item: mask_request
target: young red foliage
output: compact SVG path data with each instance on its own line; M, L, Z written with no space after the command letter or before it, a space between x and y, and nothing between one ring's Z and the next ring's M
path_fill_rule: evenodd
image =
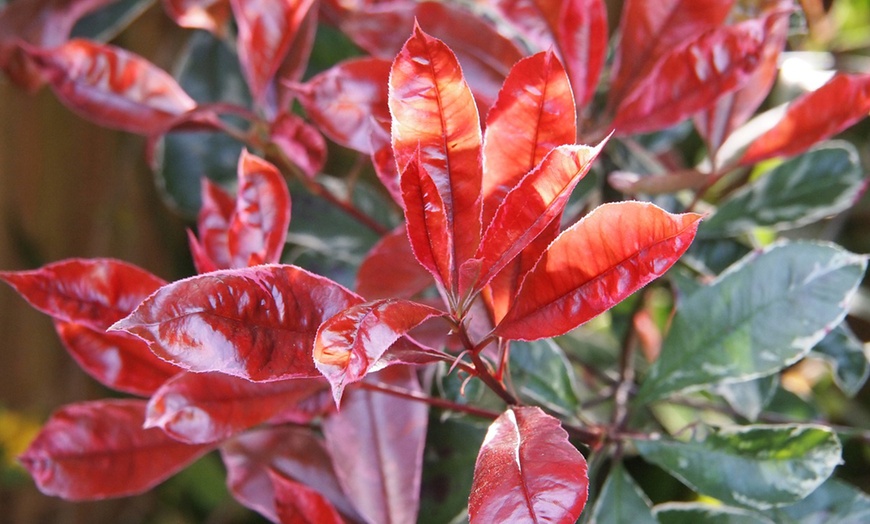
M203 29L219 35L224 34L231 15L229 0L163 0L162 4L165 11L179 26L194 29Z
M370 249L357 271L356 292L369 300L385 298L410 298L433 284L432 277L418 262L410 246L408 235L403 225L385 236Z
M313 178L322 170L326 160L326 142L318 130L294 113L282 112L270 126L270 141L280 149L281 153L295 165L309 178Z
M325 497L316 491L298 482L288 479L270 469L269 474L275 494L276 511L278 520L281 524L344 524L344 520L339 513Z
M501 415L490 426L477 458L469 503L469 519L471 523L518 522L541 522L571 524L575 522L584 508L588 494L587 460L568 440L568 436L558 420L546 414L538 407L513 407Z

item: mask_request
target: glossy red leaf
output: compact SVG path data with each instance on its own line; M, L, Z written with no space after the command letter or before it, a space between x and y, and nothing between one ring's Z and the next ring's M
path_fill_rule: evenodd
M469 503L469 519L471 523L518 522L538 522L574 524L585 506L588 495L587 463L584 457L568 440L568 436L558 420L536 407L513 407L498 417L490 426L477 458Z
M323 169L326 161L326 142L322 135L314 128L297 115L290 113L282 113L270 127L270 138L273 144L277 145L283 155L299 168L308 178L312 178Z
M347 391L341 411L324 420L323 429L327 448L332 457L337 476L344 491L367 522L390 523L413 523L417 521L422 469L422 462L428 419L428 406L421 402L407 400L388 394L359 389ZM375 375L379 381L414 392L423 393L413 370L404 366L392 366Z
M368 373L384 366L380 358L394 343L414 328L431 318L446 315L443 311L421 304L401 299L383 299L354 306L325 321L318 330L314 346L314 357L315 365L331 384L335 404L339 406L345 386L363 379Z
M480 163L481 137L479 120L472 96L455 56L444 43L425 34L417 26L393 64L390 80L389 102L392 115L392 143L398 166L403 170L415 156L420 159L420 172L427 174L440 195L447 223L448 234L452 241L450 254L456 267L473 256L477 249L480 237L481 185L481 167ZM457 281L447 281L450 290L456 291ZM409 223L408 228L413 238L415 226ZM406 210L411 206L406 199Z
M57 96L64 104L84 118L103 126L146 135L161 133L180 115L195 108L196 104L170 75L145 59L126 50L85 40L76 39L50 50L29 48L28 53L42 71Z
M710 29L722 25L735 0L662 0L654 3L643 0L627 0L623 6L620 27L621 38L616 50L611 78L612 82L609 91L609 100L612 105L619 102L635 89L637 84L658 61L660 57Z
M232 196L207 178L203 177L201 185L202 202L197 219L199 240L188 230L188 239L195 266L199 274L220 269L230 268L232 264L232 257L229 250L227 234L235 209L235 201Z
M488 226L495 212L507 193L555 147L575 142L577 133L574 101L569 80L561 63L551 52L545 52L523 59L513 67L487 116L483 150L483 175L482 183L483 205L483 225Z
M242 504L257 511L273 521L278 522L278 510L276 500L276 490L271 475L277 474L286 479L294 480L325 496L335 508L352 519L359 520L355 510L342 491L333 469L332 461L321 439L317 437L312 429L298 426L285 426L247 432L226 442L221 449L222 458L227 470L227 483L233 496Z
M649 72L621 102L612 125L619 135L647 132L664 128L679 122L704 109L712 106L719 97L742 86L759 66L768 36L765 20L749 20L739 24L715 29L702 34L696 39L664 55Z
M209 373L182 373L167 382L155 392L148 404L145 427L158 427L177 440L192 444L214 442L228 438L242 431L279 417L282 422L308 423L313 419L331 411L332 406L326 381L319 379L294 379L265 383L259 383L215 372Z
M579 146L562 146L552 150L535 169L522 179L518 185L505 196L483 236L477 256L482 262L479 287L486 285L490 279L517 256L561 214L575 186L588 172L604 145L603 141L597 147Z
M408 163L401 176L402 198L405 204L404 214L409 241L413 254L422 266L446 289L455 289L453 242L449 229L450 224L445 206L435 182L423 166L418 156Z
M605 59L607 47L607 26L606 9L603 0L497 0L493 6L522 33L537 49L544 50L555 48L566 65L578 106L583 107L588 103L595 91Z
M194 29L203 29L219 35L224 33L231 14L229 0L163 0L163 7L168 16L174 20L179 26Z
M693 213L673 215L649 203L629 201L600 206L556 238L523 281L513 305L495 330L498 335L510 339L533 340L561 335L605 311L662 274L687 250L695 235L701 216Z
M410 298L433 284L432 277L420 264L416 259L410 245L404 225L381 238L369 251L357 271L356 292L369 300L394 297L401 298Z
M145 402L136 400L113 400L70 404L55 412L19 460L29 472L42 493L72 500L92 500L137 494L148 490L166 479L209 450L207 446L192 446L175 441L158 429L142 429L145 413Z
M108 333L103 330L96 330L78 323L55 320L55 328L64 346L79 366L94 378L109 388L136 395L149 396L165 382L181 370L175 366L156 357L144 342L137 338L124 333Z
M275 83L278 94L278 109L292 107L296 93L286 87L288 83L295 83L301 80L305 73L308 66L314 44L318 26L319 16L319 10L316 5L312 4L299 26L290 45L290 50L281 64L275 76Z
M279 68L286 57L296 34L313 3L313 0L230 0L233 12L238 28L237 48L243 71L254 99L262 106L266 106L267 91Z
M286 478L270 469L269 474L275 494L275 501L278 520L281 524L343 524L344 520L338 512L326 498L316 491L304 485Z
M870 74L853 75L841 73L835 76L819 89L801 96L789 105L783 117L774 127L752 142L740 161L743 166L776 156L791 156L804 151L814 144L840 132L866 117L870 109Z
M359 297L332 281L294 266L270 265L242 269L217 271L172 283L160 289L139 306L132 314L115 324L113 328L131 333L145 340L157 355L190 371L217 371L256 381L271 381L292 378L311 378L321 376L315 367L311 354L317 329L323 321L362 301Z
M371 134L383 130L389 133L390 117L387 99L391 62L383 59L366 57L347 60L313 77L303 85L293 86L300 103L309 117L325 135L338 144L366 154L374 153Z
M134 265L112 259L70 259L52 263L35 270L0 272L0 278L12 287L36 309L60 321L77 323L99 331L104 331L115 322L128 314L153 292L166 283L163 280Z

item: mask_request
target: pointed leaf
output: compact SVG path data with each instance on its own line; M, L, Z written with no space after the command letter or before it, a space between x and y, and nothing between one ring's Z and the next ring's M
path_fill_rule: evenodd
M759 226L768 227L778 230L791 229L812 223L845 210L855 203L866 187L866 179L856 150L848 142L827 142L805 154L781 164L743 187L728 197L710 218L703 223L699 230L699 237L734 236L745 233Z
M524 249L556 219L560 216L574 187L588 172L604 145L603 141L597 146L561 146L551 151L540 164L519 182L505 197L493 216L492 222L484 233L476 258L482 260L480 286L486 285L493 276L500 271Z
M859 284L867 266L867 258L828 244L794 243L776 244L761 252L752 253L733 266L714 283L693 293L680 306L664 343L661 355L649 372L636 398L639 403L648 402L676 391L724 382L739 382L771 374L800 359L845 317L847 303Z
M344 490L364 519L369 522L408 524L417 522L423 455L428 417L428 408L426 404L399 398L388 394L359 389L348 391L340 411L324 420L323 430L328 450L333 459L338 478ZM412 369L402 366L394 366L381 371L377 376L379 381L414 392L423 393Z
M444 312L418 303L397 299L384 299L354 306L328 319L319 327L314 345L314 360L316 368L330 381L336 405L339 405L342 394L347 385L362 379L377 366L383 354L398 340L411 330L430 318L444 316Z
M153 292L166 282L142 269L121 261L110 259L68 259L63 261L52 263L35 270L11 272L0 272L0 278L12 287L35 308L57 320L78 323L98 331L104 331L115 322L128 314Z
M697 229L700 215L690 213L678 215L668 213L650 204L639 202L622 202L602 205L557 237L524 280L513 305L494 332L500 336L513 339L532 340L563 334L605 311L662 274L688 249Z
M331 407L327 383L321 379L295 379L264 383L258 383L224 374L213 373L182 373L165 383L149 400L144 427L158 427L176 440L192 444L213 442L226 439L244 430L278 417L283 421L305 423L330 411Z
M298 30L313 4L313 0L229 0L238 28L237 48L242 67L253 97L258 104L265 107L268 103L266 99L270 85L290 49L291 44Z
M141 493L155 486L205 453L210 448L203 446L191 446L177 442L158 429L142 429L145 413L145 401L114 400L70 404L55 412L19 460L30 473L43 493L71 500L93 500Z
M154 355L143 341L125 333L108 333L103 330L97 330L79 323L55 320L55 328L64 346L81 368L94 378L109 388L140 396L149 396L165 382L181 370L175 366L158 358Z
M562 65L551 52L537 54L522 60L513 67L487 117L483 151L483 168L482 191L484 201L483 224L488 227L495 212L507 193L515 187L521 179L543 160L544 156L557 146L572 143L576 140L576 117L570 83Z
M433 284L431 275L418 263L411 248L405 227L402 226L382 238L369 252L358 269L356 289L360 295L370 300L393 297L402 298L410 298Z
M116 47L75 39L51 50L29 49L29 53L42 70L58 98L66 105L82 117L103 126L146 135L161 133L180 115L195 108L196 104L169 74L137 55Z
M533 522L574 523L584 508L588 494L587 466L584 457L568 440L568 436L557 420L536 407L514 407L501 415L490 426L477 459L469 502L469 520L472 524L498 522Z
M712 433L702 441L681 442L660 440L634 441L642 458L667 470L692 489L727 503L751 507L762 510L795 502L807 496L827 479L841 460L842 447L835 433L826 428L809 425L790 425L774 426L757 425L751 426L725 428Z
M656 2L650 2L643 0L628 0L623 7L620 25L621 40L615 48L616 52L611 75L613 79L609 94L610 103L619 102L635 87L637 83L658 60L663 54L706 31L723 23L735 0L667 0Z
M233 496L242 504L257 511L274 522L278 522L278 510L276 498L276 488L272 476L276 474L286 479L292 479L323 495L340 511L353 519L359 520L355 510L343 493L333 469L333 463L322 441L309 427L285 426L251 431L229 440L221 447L221 454L227 470L227 483Z
M312 178L322 170L326 161L326 142L322 135L312 126L295 114L286 112L280 114L270 127L270 140L279 148L283 155L301 170L307 177Z
M664 55L655 66L622 101L618 107L612 125L620 136L662 129L677 123L706 108L711 107L719 97L740 87L749 79L758 66L764 49L768 31L766 20L747 20L742 23L705 32L696 39Z
M839 325L824 337L813 349L814 354L823 358L830 363L834 371L834 380L837 385L847 396L852 397L858 394L870 375L870 353L865 349L865 345L844 322Z
M802 152L811 146L844 130L867 116L870 111L870 74L858 75L838 74L820 88L806 94L791 103L781 120L771 129L753 142L739 161L743 166L776 156L789 156ZM830 103L834 99L838 103Z
M598 524L658 524L658 520L653 515L649 499L620 463L610 472L597 498L589 521Z
M313 77L304 84L295 88L300 103L308 116L328 138L339 144L366 154L374 153L372 134L377 131L385 131L389 134L390 119L387 90L389 81L391 62L377 58L366 57L347 60Z
M345 522L337 511L322 494L304 485L286 478L273 470L269 470L269 475L274 489L276 509L279 522L283 524L341 524Z
M480 240L480 208L481 172L480 159L481 139L479 119L472 96L455 56L444 43L431 37L416 27L394 63L390 78L389 104L392 115L392 143L398 166L402 170L416 157L440 194L447 223L448 234L452 241L451 256L456 267L473 256ZM448 290L456 291L457 282L447 281Z
M166 12L179 26L194 29L203 29L216 34L223 33L230 17L230 5L228 0L163 0L163 7Z
M188 237L195 266L200 274L219 269L230 268L232 263L228 242L228 231L235 209L235 202L231 195L225 191L218 185L203 176L202 181L202 203L197 218L199 241L189 232Z
M223 270L182 280L160 288L130 315L114 325L113 329L126 331L145 340L157 355L191 371L217 371L256 381L270 381L291 378L312 378L320 376L311 356L316 331L322 322L362 300L338 284L294 266L271 265L235 270Z

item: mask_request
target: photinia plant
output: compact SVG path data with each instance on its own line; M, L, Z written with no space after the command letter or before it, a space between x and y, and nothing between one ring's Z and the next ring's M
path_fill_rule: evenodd
M34 270L0 272L0 278L53 321L63 345L86 372L109 388L137 397L74 403L56 410L19 460L42 492L71 500L92 500L146 492L199 458L216 450L225 467L229 492L237 501L275 522L665 522L729 519L811 522L818 515L849 520L869 511L870 498L831 476L842 459L843 439L866 434L800 412L786 380L815 357L833 362L834 381L846 395L856 395L870 372L863 344L844 322L868 261L831 242L780 236L851 208L866 186L855 146L830 139L867 115L869 75L839 72L821 87L750 121L773 89L798 8L787 0L626 1L611 36L603 0L500 0L491 3L167 0L161 6L177 25L195 30L175 77L133 52L83 36L82 21L112 1L12 2L0 11L0 67L21 87L48 86L69 109L100 125L143 135L146 156L177 210L196 220L187 238L197 274L168 282L132 264L108 258L62 260ZM692 502L651 501L635 479L640 464L660 467ZM357 48L336 63L315 64L328 30ZM827 503L839 497L854 500L849 507ZM698 158L673 154L695 146Z

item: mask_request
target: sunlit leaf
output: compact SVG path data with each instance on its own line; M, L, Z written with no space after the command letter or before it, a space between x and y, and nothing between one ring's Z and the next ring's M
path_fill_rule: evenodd
M727 503L762 509L793 503L807 496L827 479L841 460L841 444L836 435L828 429L809 425L793 425L771 426L758 425L720 429L700 441L682 442L662 440L636 440L635 445L644 459L662 467L693 489Z
M322 170L326 161L327 150L325 140L318 130L293 113L281 113L272 124L270 130L270 141L277 146L283 155L301 170L307 177L312 178Z
M230 18L230 5L228 0L162 0L163 6L167 14L180 26L195 29L204 29L217 34L224 33L226 25Z
M330 411L331 406L328 394L328 384L321 379L294 379L264 383L257 383L229 375L213 373L181 373L161 386L149 400L144 427L158 427L177 440L191 444L214 442L228 438L246 429L276 418L286 422L305 423Z
M191 371L217 371L257 381L320 377L311 355L317 329L322 322L362 300L338 284L294 266L270 265L236 270L223 270L178 281L161 288L140 305L132 314L114 325L113 329L124 330L145 340L157 355Z
M867 257L852 254L834 245L805 243L779 243L765 250L748 255L711 285L695 292L681 303L658 359L648 374L636 398L638 402L647 402L677 391L716 383L744 381L773 373L805 356L846 314L846 305L865 273Z
M658 520L653 515L650 500L622 465L617 465L609 474L595 502L589 521L596 524L658 524Z
M234 213L236 204L232 196L218 185L203 176L202 181L202 202L197 217L197 226L199 239L188 230L188 238L195 267L200 274L220 269L232 267L232 259L228 243L228 229Z
M523 281L513 306L496 328L495 333L505 338L531 340L563 334L603 312L662 274L685 252L694 236L700 216L692 213L673 215L647 203L636 201L602 205L557 237Z
M488 431L477 459L469 502L469 519L471 523L514 522L533 522L574 523L583 509L588 495L587 465L583 456L570 442L559 421L536 407L515 407L508 410L493 422Z
M145 401L114 400L70 404L55 412L19 460L30 473L43 493L71 500L92 500L136 494L146 491L171 476L207 451L209 447L188 445L175 441L159 429L141 429L145 416Z

